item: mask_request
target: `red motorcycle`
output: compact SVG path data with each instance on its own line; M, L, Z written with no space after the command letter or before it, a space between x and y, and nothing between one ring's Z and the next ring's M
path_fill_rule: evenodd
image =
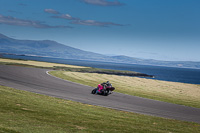
M100 89L98 87L94 89L93 89L91 93L93 94L97 94L105 96L107 96L111 94L112 94L112 93L115 89L116 88L112 87L112 85L108 85L110 86L105 86L104 89L101 89L100 92L96 90Z

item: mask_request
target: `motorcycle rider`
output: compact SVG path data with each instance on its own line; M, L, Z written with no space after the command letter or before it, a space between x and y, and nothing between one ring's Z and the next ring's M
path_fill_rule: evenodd
M108 80L106 83L107 88L108 87L112 87L112 85Z
M108 87L112 87L112 84L108 81L106 82L104 82L98 85L97 88L96 94L100 93L101 94L104 88L105 90L107 86Z

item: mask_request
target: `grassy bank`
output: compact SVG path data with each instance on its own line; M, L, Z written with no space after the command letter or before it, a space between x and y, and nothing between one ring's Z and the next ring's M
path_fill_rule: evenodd
M79 103L46 96L18 90L2 86L0 86L0 132L25 133L30 132L39 133L72 132L95 132L99 133L106 132L139 132L143 133L150 132L170 133L177 132L183 133L194 132L200 132L200 125L193 123L167 119L131 113L109 109L101 107L93 106Z
M162 81L149 79L140 78L136 77L120 76L103 74L91 73L72 72L60 71L52 71L49 73L57 77L58 77L75 82L82 84L88 85L94 87L96 87L98 84L109 80L113 85L117 89L114 91L118 92L131 95L158 100L167 102L172 103L189 106L193 107L200 108L200 86L198 85L181 83L173 82Z

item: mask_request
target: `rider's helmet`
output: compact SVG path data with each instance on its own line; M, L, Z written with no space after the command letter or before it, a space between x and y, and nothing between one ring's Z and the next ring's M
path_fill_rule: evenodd
M112 84L108 81L107 80L106 84L108 87L112 87Z

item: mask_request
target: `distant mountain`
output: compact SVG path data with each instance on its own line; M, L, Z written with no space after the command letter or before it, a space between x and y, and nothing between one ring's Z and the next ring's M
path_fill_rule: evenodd
M118 62L124 63L137 64L146 65L161 66L172 67L187 68L191 68L200 69L200 62L186 61L164 61L158 60L148 59L144 59L136 58L125 56L114 56L111 58L120 61Z
M0 52L3 53L9 53L18 54L31 55L46 56L64 58L73 59L90 60L94 60L99 59L107 57L106 56L99 54L85 51L71 47L58 43L54 41L46 40L39 41L27 40L18 40L7 37L4 35L0 34Z
M19 40L11 38L8 37L2 34L0 34L0 53L8 53L24 55L31 55L42 56L55 57L67 59L89 60L94 61L102 61L106 62L125 63L133 64L150 65L163 66L172 67L179 67L196 68L200 69L200 62L180 61L161 61L157 60L145 59L136 58L125 56L108 56L91 52L85 51L68 46L59 43L54 41L46 40L39 41L29 40Z

